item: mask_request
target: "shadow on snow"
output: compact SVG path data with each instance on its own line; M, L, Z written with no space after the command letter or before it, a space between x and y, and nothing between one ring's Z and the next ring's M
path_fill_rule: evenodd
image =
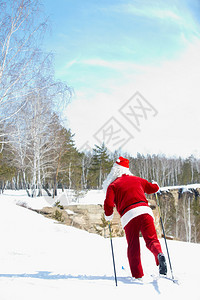
M113 281L114 283L114 277L112 276L101 276L85 275L81 275L61 274L52 274L51 272L47 271L39 271L36 273L30 274L26 273L18 274L0 274L0 278L32 278L36 279L55 280L62 280L73 279L89 281ZM139 285L143 285L143 283L141 282L136 281L132 280L132 277L128 276L126 277L117 277L117 281L126 284ZM156 281L155 279L148 283L152 284L157 293L160 294L160 293L157 280Z
M61 274L52 274L51 272L47 271L38 271L37 273L29 274L30 273L14 274L0 274L0 278L30 278L41 279L50 280L69 279L73 279L93 281L103 280L114 281L114 277L112 276L99 276L85 275L81 275ZM118 277L117 280L127 284L132 283L131 281L131 277Z

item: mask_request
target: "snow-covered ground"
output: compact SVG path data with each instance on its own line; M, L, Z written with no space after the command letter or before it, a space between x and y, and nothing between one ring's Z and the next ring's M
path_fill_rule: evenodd
M54 199L48 196L43 189L43 196L38 198L36 202L33 198L28 197L25 191L19 191L5 190L4 194L8 200L8 198L22 204L35 209L39 209L45 206L52 206L55 202L59 201L61 205L67 206L65 205L90 204L99 204L103 205L105 197L105 192L102 190L96 190L80 191L80 193L77 193L72 190L65 190L63 193L62 190L58 189L58 195ZM182 188L183 192L188 191L192 189L200 188L200 184L189 184L191 185L171 186L161 187L160 190L163 191L167 191Z
M161 187L160 190L163 191L167 191L177 189L182 189L183 192L190 191L188 190L200 188L200 184L189 184L187 185L171 186Z
M200 280L199 274L200 266L200 245L174 241L168 241L174 275L179 279L180 284L178 285L167 279L157 279L150 276L152 274L158 274L158 270L155 265L153 256L146 248L141 238L141 245L142 259L146 283L142 284L131 280L126 254L126 238L114 238L113 242L118 282L117 288L114 282L110 240L103 237L57 223L21 206L15 204L20 202L24 203L30 201L29 206L41 207L47 203L44 198L30 199L22 192L16 192L6 191L4 195L0 195L0 296L0 300L65 299L187 299L191 297L195 300L200 300L199 284ZM165 253L164 240L160 240ZM171 277L170 269L167 276ZM122 270L123 265L126 271Z

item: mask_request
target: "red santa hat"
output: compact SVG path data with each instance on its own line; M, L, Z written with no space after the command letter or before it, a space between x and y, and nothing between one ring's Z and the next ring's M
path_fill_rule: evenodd
M121 166L124 167L129 168L129 160L125 158L124 159L121 155L117 160L116 163Z
M103 187L104 191L106 191L109 184L113 182L116 178L121 177L123 174L128 175L134 175L130 172L129 167L129 160L120 156L114 164L110 172L107 177L104 181L103 183Z

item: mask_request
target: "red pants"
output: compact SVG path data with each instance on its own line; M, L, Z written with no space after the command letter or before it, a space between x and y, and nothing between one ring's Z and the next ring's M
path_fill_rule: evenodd
M131 271L133 277L137 278L141 278L144 275L141 262L140 250L139 233L141 232L145 241L146 245L147 248L154 254L157 266L158 265L159 265L158 259L157 257L159 253L162 253L162 251L160 243L157 237L157 234L155 229L153 217L148 214L144 214L132 219L125 227L125 232L128 245L128 251L127 251L129 263Z

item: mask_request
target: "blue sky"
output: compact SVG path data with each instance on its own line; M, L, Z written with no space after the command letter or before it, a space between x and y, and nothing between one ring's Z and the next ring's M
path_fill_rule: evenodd
M139 152L148 153L163 153L187 156L191 153L199 154L199 145L195 138L196 130L193 130L200 125L197 120L198 116L192 113L197 110L199 96L198 85L200 57L199 52L200 27L199 22L200 3L196 0L173 0L169 1L153 0L112 0L108 1L84 0L43 0L44 9L51 22L51 29L44 42L44 48L48 51L52 51L55 55L55 71L56 77L68 83L74 90L74 95L66 113L68 123L75 135L75 141L80 149L85 143L91 147L104 139L102 135L97 141L97 133L101 130L105 130L105 124L110 123L110 127L115 131L119 131L119 123L131 137L122 147L124 151L135 153ZM121 108L138 91L146 100L146 105L150 104L158 112L155 116L149 111L149 116L140 117L141 125L139 131L132 127L130 121L119 112ZM120 142L114 147L108 142L108 149L115 150L120 146Z

